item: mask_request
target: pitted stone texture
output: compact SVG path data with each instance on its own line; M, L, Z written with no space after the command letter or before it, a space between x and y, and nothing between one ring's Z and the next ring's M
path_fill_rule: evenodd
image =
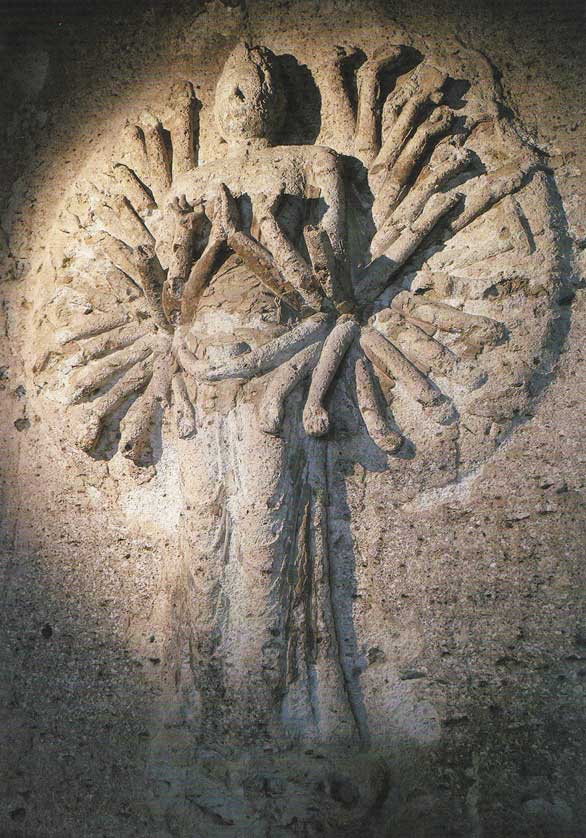
M9 345L23 348L26 381L10 362L11 426L23 455L12 460L37 497L34 516L26 523L27 494L10 493L17 522L8 587L13 625L29 626L40 613L39 638L65 652L49 660L30 638L24 681L12 680L11 704L23 725L11 727L11 754L33 755L9 779L5 829L68 833L158 835L267 830L274 834L443 834L581 834L581 780L576 740L581 652L576 600L581 571L566 547L583 539L578 412L580 304L570 349L550 375L568 326L569 253L562 214L550 172L536 172L515 188L525 141L479 124L466 145L517 190L453 237L428 247L412 229L401 230L391 260L416 248L405 288L375 322L418 370L395 363L396 383L381 373L375 401L358 393L354 347L341 359L325 402L331 422L328 440L308 440L300 428L307 389L288 391L280 437L267 436L255 420L273 373L249 381L200 379L209 360L217 373L290 332L296 317L282 317L266 278L233 262L215 274L177 353L181 368L158 367L158 386L134 401L137 424L149 404L153 434L115 438L125 407L118 402L94 460L69 445L87 426L75 412L100 409L95 400L69 408L44 398L70 369L82 388L92 346L128 337L128 328L145 329L150 354L165 358L170 341L152 325L161 316L156 289L175 249L179 266L182 240L153 204L179 170L168 154L164 130L176 131L175 152L188 137L166 95L174 82L189 78L201 103L196 160L214 183L196 246L204 247L211 227L254 260L255 248L213 206L220 181L237 197L242 184L261 178L256 215L240 200L240 224L253 241L276 242L272 184L293 171L286 188L304 181L296 166L311 158L318 142L348 156L372 154L367 131L357 148L346 130L353 120L331 67L360 48L372 60L389 44L405 44L472 86L453 89L480 114L502 99L488 66L445 35L461 33L494 59L530 121L544 109L519 82L522 62L485 17L477 25L446 12L427 21L425 9L403 9L403 28L358 5L336 6L337 21L300 3L292 12L250 8L248 40L271 49L283 66L290 107L273 149L251 149L245 157L225 158L211 111L221 67L240 35L239 12L212 3L195 21L179 8L164 33L161 19L143 20L119 71L131 77L134 55L148 84L122 98L118 110L92 103L102 124L82 123L87 141L50 164L61 189L80 173L70 217L49 223L55 196L45 190L24 221L16 215L11 243L26 271L27 224L52 233L32 248L33 260L49 251L54 263L30 278L31 329L25 342L19 289L9 288ZM142 130L154 171L152 190L135 205L157 243L153 255L148 234L134 284L78 234L100 217L134 247L145 229L115 200L114 175L100 179L112 152L126 148L116 125L151 108ZM478 320L461 334L445 330L463 385L452 383L437 343L437 317L449 327L461 311L505 326L504 339L480 351ZM277 734L283 724L301 738L351 739L352 726L370 746L372 765L385 764L383 787L353 750L323 753L312 742L288 751ZM262 574L290 543L302 583L290 601L291 576L268 607ZM308 712L306 666L315 654L313 627L337 649L318 644L317 705L329 709L321 732ZM97 737L110 711L119 723L99 762L84 757L77 737ZM59 328L90 327L96 316L119 318L126 319L69 347L57 340ZM172 383L200 423L196 435L165 410ZM581 223L566 161L554 161L574 231ZM298 295L315 293L301 262L289 259L285 277ZM49 720L38 742L25 740L36 700ZM391 457L376 442L380 426L406 439ZM420 404L422 377L437 383L442 422L433 421L436 396ZM51 777L37 807L21 779L38 776ZM418 152L413 142L388 190L389 203ZM270 747L278 751L255 771L243 768L261 742ZM73 787L72 814L53 818L54 801ZM351 231L350 257L374 232L360 222ZM360 169L343 168L345 189L361 192ZM316 283L334 297L323 253ZM139 741L149 741L147 782L141 778ZM98 796L91 812L82 799L80 776ZM44 702L32 666L55 686ZM547 113L539 120L549 145L556 134ZM138 465L113 451L131 441ZM151 45L165 58L149 76ZM105 131L96 156L84 167L98 131ZM314 575L324 558L331 563L329 579ZM210 627L201 621L207 607L219 620ZM321 125L316 124L316 90L322 94ZM459 191L472 190L474 179L460 176ZM433 201L424 222L443 217ZM289 142L304 143L303 153L286 154ZM497 187L478 172L485 196ZM221 778L202 781L211 763ZM285 669L282 637L291 638ZM51 695L66 711L51 711ZM356 410L369 404L369 422ZM325 317L344 316L334 305Z

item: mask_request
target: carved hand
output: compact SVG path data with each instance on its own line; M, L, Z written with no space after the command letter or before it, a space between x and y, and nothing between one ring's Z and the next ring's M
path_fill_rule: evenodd
M236 233L241 231L241 219L237 204L234 198L226 185L222 183L219 188L219 191L214 203L214 210L210 235L210 242L224 242L229 243L231 237Z
M357 77L359 81L366 78L371 78L376 79L379 73L393 65L398 61L403 51L401 46L390 45L390 46L385 45L376 50L372 56L367 59L357 71Z
M282 193L278 192L271 194L259 193L253 196L253 207L254 215L259 224L261 224L268 219L274 218L282 198Z

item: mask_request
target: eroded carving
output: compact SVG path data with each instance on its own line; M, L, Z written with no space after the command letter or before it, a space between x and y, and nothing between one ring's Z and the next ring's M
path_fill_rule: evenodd
M181 537L179 634L189 649L190 670L201 702L197 725L199 739L256 742L268 739L368 743L371 738L352 638L348 560L330 548L348 524L342 516L343 468L349 462L396 475L398 496L449 483L482 461L530 405L537 352L547 364L546 346L555 306L557 245L551 226L549 176L541 158L501 116L496 85L484 75L484 89L465 91L455 68L429 56L409 72L404 49L394 45L360 62L351 50L341 50L321 77L322 91L340 97L338 119L321 131L336 138L335 147L287 144L283 129L286 106L278 60L268 49L240 44L229 58L217 86L214 112L224 144L216 160L199 161L198 121L205 118L190 83L174 88L166 122L149 113L128 127L111 169L93 189L82 182L61 215L62 238L53 250L58 289L39 320L51 336L36 365L37 381L50 383L52 395L72 407L79 445L96 456L122 456L141 466L153 460L153 431L165 406L172 405L173 443L179 452L185 508ZM346 92L344 65L356 66L357 107Z

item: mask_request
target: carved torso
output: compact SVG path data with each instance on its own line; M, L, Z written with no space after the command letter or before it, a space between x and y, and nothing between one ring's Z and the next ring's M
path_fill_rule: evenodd
M276 195L281 194L299 198L317 197L310 190L320 188L318 177L320 172L336 172L338 168L338 156L332 149L316 146L282 146L258 148L253 146L236 151L179 176L173 184L169 198L185 196L190 204L202 200L204 204L215 201L220 183L225 183L234 196Z

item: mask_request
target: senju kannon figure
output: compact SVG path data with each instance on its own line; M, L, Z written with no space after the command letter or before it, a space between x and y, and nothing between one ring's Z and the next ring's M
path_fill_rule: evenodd
M540 158L501 118L492 86L485 99L461 98L461 88L439 62L425 60L406 73L405 50L394 46L363 59L356 74L356 106L344 85L346 54L323 77L321 93L338 101L337 122L328 127L337 149L310 144L289 146L283 129L287 105L278 60L268 49L240 44L229 57L217 85L214 114L223 142L217 160L198 161L198 106L190 83L173 90L172 114L165 126L149 112L128 128L107 178L69 204L62 272L89 304L81 316L58 294L47 308L54 346L39 358L36 375L49 379L55 395L72 409L80 446L95 456L107 456L108 446L143 468L155 458L153 441L162 408L169 405L174 431L166 425L164 444L177 447L184 504L180 537L181 569L176 578L176 645L170 657L178 672L188 668L196 696L195 727L200 741L369 743L369 715L362 700L353 623L349 507L343 483L349 460L421 488L439 462L445 484L487 455L531 395L531 367L520 348L546 342L555 268L555 242L548 225L548 184ZM83 286L89 270L99 277ZM531 194L528 211L519 195Z

